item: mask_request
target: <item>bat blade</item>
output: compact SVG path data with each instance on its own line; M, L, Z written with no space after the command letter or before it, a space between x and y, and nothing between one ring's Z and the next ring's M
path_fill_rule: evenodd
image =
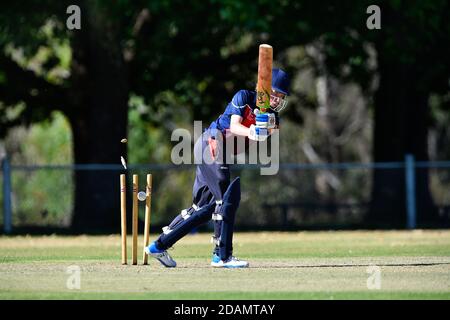
M261 44L259 47L258 72L257 89L256 88L257 94L256 105L262 112L266 112L269 107L270 109L270 97L271 93L272 73L273 49L271 45L265 44Z

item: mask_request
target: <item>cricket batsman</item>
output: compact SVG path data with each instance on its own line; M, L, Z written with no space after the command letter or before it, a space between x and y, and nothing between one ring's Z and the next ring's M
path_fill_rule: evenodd
M240 260L233 256L233 232L236 213L240 202L240 178L237 177L230 182L230 167L226 160L226 152L236 153L236 150L227 150L225 140L236 137L245 138L246 142L255 143L266 140L279 126L279 112L287 106L287 97L289 93L290 80L287 74L281 69L272 69L270 64L271 78L270 107L262 112L257 105L257 91L251 90L241 90L236 93L221 115L205 130L194 146L195 159L202 159L196 167L196 175L193 187L193 203L190 207L183 210L168 226L163 228L163 233L145 249L146 253L154 257L165 267L176 267L176 263L167 252L175 243L195 228L213 219L214 231L213 241L215 245L211 263L211 267L234 268L242 268L250 266L248 262ZM248 143L244 151L248 151Z

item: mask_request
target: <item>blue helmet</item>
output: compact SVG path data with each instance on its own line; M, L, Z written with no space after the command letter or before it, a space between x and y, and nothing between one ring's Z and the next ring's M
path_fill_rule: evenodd
M280 69L273 69L272 72L272 87L275 91L280 92L286 95L289 95L289 91L290 81L289 77L286 72Z

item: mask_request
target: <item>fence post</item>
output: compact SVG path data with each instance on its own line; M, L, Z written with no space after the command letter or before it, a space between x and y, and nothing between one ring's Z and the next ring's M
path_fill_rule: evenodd
M2 160L3 182L3 192L4 220L3 218L4 232L6 234L10 234L12 231L12 219L11 196L11 170L7 156Z
M414 155L410 154L405 154L405 166L406 198L407 220L407 229L416 229L416 198L415 183L416 185L415 176L415 162Z

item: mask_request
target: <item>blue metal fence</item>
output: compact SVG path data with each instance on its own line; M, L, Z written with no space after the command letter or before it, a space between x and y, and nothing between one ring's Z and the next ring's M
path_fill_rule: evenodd
M11 170L9 162L7 158L2 161L3 183L3 199L4 209L3 207L4 214L4 218L3 222L4 226L4 233L9 234L12 230L12 217L11 196L12 192L11 191Z
M406 198L407 218L407 222L406 224L408 229L414 229L416 226L416 202L415 195L416 197L415 186L415 173L414 156L410 154L405 156L405 168Z
M415 172L417 168L440 169L450 169L450 161L434 162L416 162L413 155L406 155L404 162L366 163L334 163L312 164L290 163L283 163L279 165L280 170L297 170L301 171L314 170L338 170L371 169L404 170L406 196L405 194L405 201L407 213L406 217L405 226L409 229L413 229L417 227L416 218L416 181ZM26 172L40 170L69 170L73 171L78 170L120 170L123 168L119 165L94 164L72 165L42 165L38 166L10 165L9 161L5 158L1 164L3 180L2 186L3 204L3 231L7 234L11 233L13 228L12 191L11 175L13 171L19 171ZM129 165L128 171L143 170L148 170L154 172L161 172L177 170L192 170L194 165L185 165L181 166L170 164L146 164L144 165ZM259 170L261 166L253 165L235 165L232 170Z

